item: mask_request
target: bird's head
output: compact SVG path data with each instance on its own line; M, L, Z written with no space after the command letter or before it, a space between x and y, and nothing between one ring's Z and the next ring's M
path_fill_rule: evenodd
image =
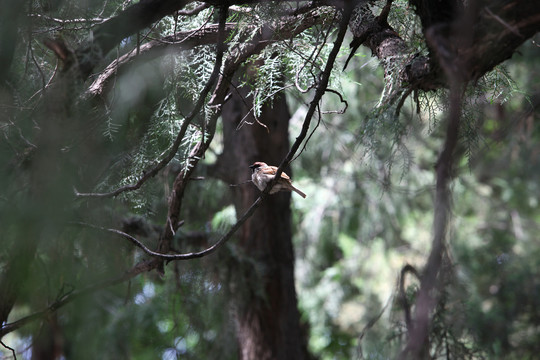
M263 162L256 162L249 166L249 167L253 172L257 169L261 167L263 167L267 166L267 164Z

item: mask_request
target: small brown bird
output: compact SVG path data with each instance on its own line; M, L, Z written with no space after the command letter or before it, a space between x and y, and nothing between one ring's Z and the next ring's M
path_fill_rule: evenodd
M274 178L278 168L274 166L270 166L263 162L255 162L254 164L249 166L252 170L252 180L259 190L263 191L266 187ZM306 194L301 191L293 186L290 178L286 173L282 172L281 177L276 183L270 191L270 195L280 191L294 191L304 198L306 198Z

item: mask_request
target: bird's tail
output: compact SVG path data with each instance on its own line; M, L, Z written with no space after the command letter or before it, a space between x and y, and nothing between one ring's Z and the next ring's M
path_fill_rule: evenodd
M307 195L300 190L291 185L293 191L294 191L304 198L306 198Z

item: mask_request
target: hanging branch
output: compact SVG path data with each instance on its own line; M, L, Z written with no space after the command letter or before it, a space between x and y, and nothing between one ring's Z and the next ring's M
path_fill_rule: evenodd
M217 43L218 27L216 24L210 24L194 31L181 31L164 37L159 39L155 39L143 44L139 48L139 55L134 51L129 52L121 56L109 64L92 83L87 91L87 96L96 96L102 94L111 78L120 71L122 67L135 61L148 61L165 55L174 51L175 52L191 49L197 46L213 44ZM226 24L225 32L227 37L235 28L236 24Z
M213 252L215 250L214 245L207 249L199 252L188 253L182 254L169 254L157 252L154 251L145 246L143 243L133 236L123 231L117 229L100 227L92 224L78 222L74 224L87 227L94 229L112 233L120 236L128 240L141 250L146 254L154 258L158 259L171 261L172 260L187 260L202 257Z
M153 177L173 159L177 152L181 144L188 127L196 116L200 113L206 101L207 97L218 78L222 63L225 48L224 44L225 38L225 25L226 15L220 17L218 29L218 44L215 64L212 72L195 105L191 112L184 120L177 136L166 156L149 170L143 171L143 174L135 184L127 185L110 192L102 193L82 193L76 192L76 197L94 197L101 198L114 197L124 192L129 191L137 190L149 179ZM227 10L225 7L222 11L226 14Z

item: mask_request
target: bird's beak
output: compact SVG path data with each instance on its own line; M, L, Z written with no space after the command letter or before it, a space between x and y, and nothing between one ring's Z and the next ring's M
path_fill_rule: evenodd
M253 165L250 165L249 168L253 170L255 167L254 163Z

